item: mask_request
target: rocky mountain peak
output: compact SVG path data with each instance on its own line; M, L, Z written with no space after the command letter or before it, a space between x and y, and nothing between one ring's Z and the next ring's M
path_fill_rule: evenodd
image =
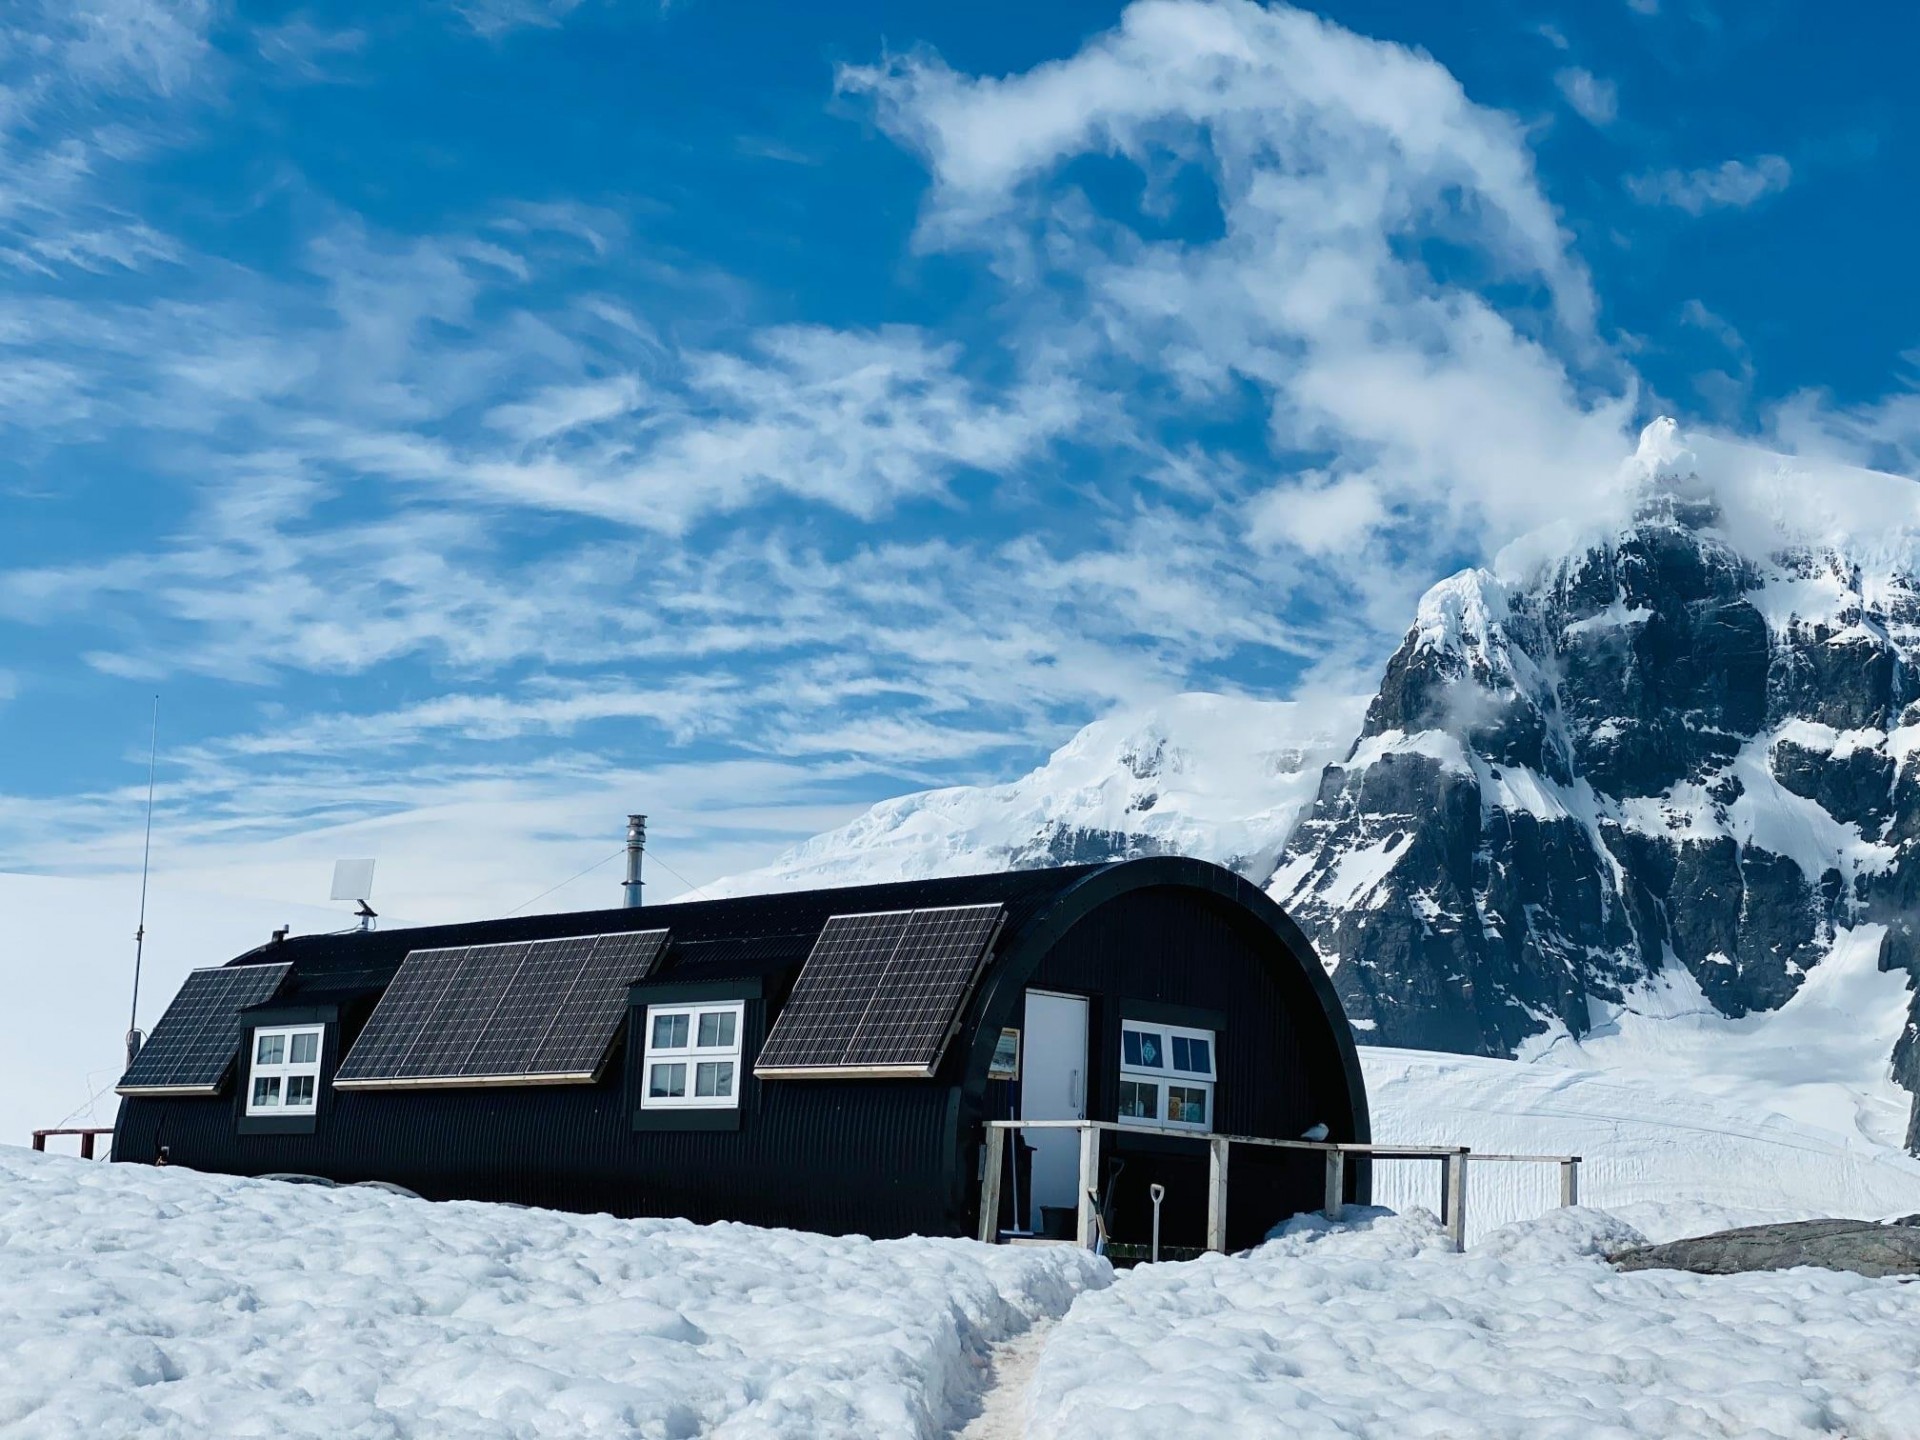
M1375 1041L1506 1055L1552 1030L1583 1035L1598 1004L1624 1004L1635 989L1681 971L1707 1004L1729 1017L1777 1007L1794 994L1843 933L1878 926L1884 966L1915 969L1917 948L1906 917L1920 898L1920 864L1907 861L1920 835L1920 728L1920 634L1910 542L1898 537L1859 547L1780 508L1778 476L1733 468L1724 449L1703 457L1669 422L1655 422L1630 463L1636 484L1628 519L1615 531L1513 572L1465 571L1432 588L1389 664L1352 753L1329 771L1277 867L1272 888L1318 943L1352 1012ZM1899 1062L1920 1080L1920 1039L1911 1039Z

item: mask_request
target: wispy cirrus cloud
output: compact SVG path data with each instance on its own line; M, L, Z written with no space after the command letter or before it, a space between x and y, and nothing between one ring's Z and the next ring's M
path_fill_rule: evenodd
M112 200L108 180L168 139L160 115L199 87L217 61L208 37L218 13L211 0L26 0L0 16L0 266L51 277L64 268L137 270L176 257L175 242Z
M281 76L290 81L318 84L346 83L356 78L353 66L369 47L367 31L354 27L330 28L303 11L295 13L274 24L256 28L252 37L258 55Z
M139 285L78 302L55 287L0 298L0 399L0 427L22 444L116 453L153 481L141 543L18 558L0 578L0 620L65 635L101 674L219 687L230 719L177 751L169 804L183 845L205 855L279 852L289 828L412 837L480 815L545 856L520 814L587 826L629 781L730 814L725 785L782 784L798 798L764 806L766 842L898 786L992 774L1114 705L1154 693L1370 663L1433 573L1581 501L1604 506L1634 384L1598 328L1592 284L1540 182L1520 123L1474 103L1435 60L1286 8L1169 1L1139 5L1067 58L1006 77L969 76L923 54L843 70L837 88L927 167L918 253L969 275L969 303L944 316L866 325L762 314L750 284L651 249L632 212L603 197L502 196L451 226L406 234L321 204L277 272L177 249ZM0 803L0 856L75 854L44 806ZM105 791L63 813L70 838L113 812ZM1087 164L1124 169L1138 192L1083 184Z
M1555 84L1571 108L1592 125L1601 128L1611 125L1618 117L1617 87L1612 81L1604 79L1581 67L1565 67L1555 73Z
M554 29L582 5L583 0L451 0L451 10L477 34L488 39L494 39L520 28Z
M1750 161L1730 159L1719 165L1688 170L1671 168L1628 177L1627 191L1642 204L1670 206L1697 217L1715 209L1744 209L1787 189L1793 178L1792 166L1784 156L1763 153Z

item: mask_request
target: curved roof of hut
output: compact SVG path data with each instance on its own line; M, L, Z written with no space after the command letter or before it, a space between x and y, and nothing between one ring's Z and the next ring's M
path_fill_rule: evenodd
M721 980L787 971L803 963L829 916L838 914L997 903L1007 907L1002 944L1067 891L1092 874L1132 861L678 902L644 907L555 913L432 926L300 936L261 946L229 963L291 962L294 968L278 997L279 1004L383 988L409 951L659 929L670 931L670 944L650 979Z

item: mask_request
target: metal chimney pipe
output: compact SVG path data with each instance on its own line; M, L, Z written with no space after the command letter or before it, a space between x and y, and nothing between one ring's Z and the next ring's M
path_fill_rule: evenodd
M626 871L623 883L623 908L639 908L642 904L642 866L646 836L646 816L642 814L629 814L626 845Z

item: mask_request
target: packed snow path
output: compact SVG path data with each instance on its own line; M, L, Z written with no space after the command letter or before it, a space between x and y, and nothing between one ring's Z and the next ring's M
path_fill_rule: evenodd
M987 1348L1112 1277L1105 1262L1072 1247L993 1249L947 1239L879 1242L677 1221L631 1221L475 1204L433 1204L369 1190L322 1188L87 1162L0 1147L0 1434L27 1437L203 1436L446 1437L935 1437L972 1410Z
M1712 1277L1670 1272L1616 1273L1599 1254L1637 1238L1623 1223L1593 1210L1567 1210L1498 1232L1457 1256L1430 1215L1372 1212L1339 1227L1305 1216L1251 1255L1135 1269L1105 1293L1084 1295L1050 1335L1030 1392L1030 1434L1050 1440L1162 1440L1169 1435L1380 1440L1469 1435L1494 1440L1590 1440L1594 1437L1848 1437L1852 1440L1912 1440L1920 1421L1920 1285L1817 1270Z

